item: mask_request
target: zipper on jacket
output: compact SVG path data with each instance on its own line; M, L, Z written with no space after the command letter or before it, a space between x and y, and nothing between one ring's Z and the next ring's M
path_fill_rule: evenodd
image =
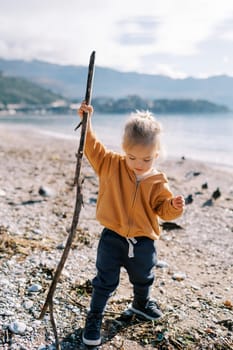
M136 185L134 194L131 208L130 214L133 212L135 202L138 190L140 183L141 182L136 180ZM132 222L131 215L130 216L129 214L129 219L128 224L129 228L128 229L127 237L129 237L129 234Z

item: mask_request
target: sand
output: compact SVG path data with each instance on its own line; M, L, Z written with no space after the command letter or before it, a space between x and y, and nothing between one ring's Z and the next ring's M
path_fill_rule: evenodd
M153 287L152 296L157 299L165 315L163 319L157 323L134 320L126 324L117 318L119 313L126 308L132 297L132 291L126 273L122 270L120 286L109 302L103 325L103 336L104 342L100 349L119 349L123 350L140 349L233 349L233 185L232 180L233 170L219 167L189 159L166 159L159 164L159 168L167 174L171 188L175 194L183 194L191 203L187 204L184 215L173 222L181 227L171 230L163 229L160 240L156 242L159 263L156 269L156 281ZM62 253L72 220L77 189L73 186L78 140L65 140L37 133L33 130L3 126L0 131L0 289L0 348L7 349L10 343L11 349L52 349L54 338L48 315L43 320L38 320L52 277ZM55 293L55 313L60 341L63 349L84 349L79 340L90 298L89 282L95 275L95 256L100 232L102 228L95 219L95 206L98 189L98 180L85 158L82 167L84 204L79 219L77 234ZM25 325L25 330L17 335L9 325L18 321ZM220 189L220 197L213 199L213 192ZM37 286L36 292L31 292L29 287Z

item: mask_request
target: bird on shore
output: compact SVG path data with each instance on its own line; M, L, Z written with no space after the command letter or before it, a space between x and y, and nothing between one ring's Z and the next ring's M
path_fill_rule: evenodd
M193 202L193 198L192 194L190 194L185 198L185 202L186 206L187 204L191 204Z
M218 187L212 194L212 198L215 200L219 198L221 195L220 189Z
M202 207L209 206L213 206L214 204L214 200L216 200L221 196L221 192L219 188L217 186L217 188L212 194L210 199L209 199L204 203L203 203Z
M203 188L201 189L208 189L208 183L206 182L204 183L203 183L201 187Z

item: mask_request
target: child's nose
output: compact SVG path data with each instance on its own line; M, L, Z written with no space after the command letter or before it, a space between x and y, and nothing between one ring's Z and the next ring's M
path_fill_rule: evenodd
M139 159L138 161L137 159L137 168L142 168L143 166L143 161Z

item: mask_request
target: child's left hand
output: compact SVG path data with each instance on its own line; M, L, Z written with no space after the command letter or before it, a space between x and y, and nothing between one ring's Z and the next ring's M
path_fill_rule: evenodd
M183 196L179 195L175 197L172 200L172 204L174 208L179 209L183 209L185 205L185 201Z

